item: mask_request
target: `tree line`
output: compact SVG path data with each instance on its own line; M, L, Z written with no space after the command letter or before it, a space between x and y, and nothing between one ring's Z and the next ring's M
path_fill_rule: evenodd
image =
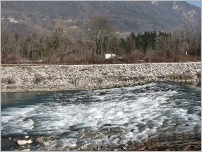
M163 32L165 31L156 32L144 31L146 32L136 34L132 32L125 38L120 37L117 33L116 28L111 26L107 17L99 16L90 21L85 30L85 39L72 42L61 28L56 29L51 35L41 35L34 33L30 33L25 40L20 39L16 33L11 38L6 29L2 29L1 40L1 63L20 63L27 62L46 63L83 64L106 63L125 63L148 62L169 62L192 61L199 61L201 53L201 30L195 31L192 29L193 23L186 20L182 28L171 33ZM103 55L107 53L116 54L116 58L105 60Z

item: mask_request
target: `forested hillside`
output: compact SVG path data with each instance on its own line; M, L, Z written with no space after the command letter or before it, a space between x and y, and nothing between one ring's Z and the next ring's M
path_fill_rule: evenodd
M121 32L128 32L141 33L145 31L162 31L171 32L183 24L183 19L187 14L192 13L194 18L195 28L200 26L201 13L201 9L195 6L189 4L185 2L174 2L170 1L166 2L156 2L152 1L148 2L116 1L118 2L112 1L108 2L103 1L87 2L78 1L72 2L71 1L67 2L63 1L59 2L55 1L45 2L9 2L3 1L1 4L1 14L3 18L13 17L16 20L23 20L18 24L9 24L2 21L2 25L9 26L9 30L13 32L18 32L18 34L21 34L21 30L27 34L30 31L36 31L45 33L49 33L59 26L67 30L68 30L68 27L72 27L74 26L83 29L87 23L91 20L96 16L104 16L108 17L111 25L116 26L117 30Z

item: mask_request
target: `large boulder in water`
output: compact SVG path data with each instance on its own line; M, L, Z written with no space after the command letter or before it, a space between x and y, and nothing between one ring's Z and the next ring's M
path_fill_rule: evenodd
M22 146L28 143L27 140L17 140L17 144L21 146Z

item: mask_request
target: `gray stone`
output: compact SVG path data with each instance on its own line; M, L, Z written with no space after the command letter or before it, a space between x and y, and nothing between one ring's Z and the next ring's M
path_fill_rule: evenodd
M2 67L1 70L2 85L1 90L3 92L30 91L48 91L71 90L86 90L108 88L127 86L139 85L155 81L175 81L198 82L200 78L201 68L201 62L189 62L187 63L153 63L131 64L90 65L57 65L35 66L24 66Z

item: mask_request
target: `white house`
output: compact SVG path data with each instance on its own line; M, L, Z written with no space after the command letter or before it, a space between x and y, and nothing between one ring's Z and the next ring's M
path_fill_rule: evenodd
M112 58L116 56L115 54L105 54L105 59L109 59Z

